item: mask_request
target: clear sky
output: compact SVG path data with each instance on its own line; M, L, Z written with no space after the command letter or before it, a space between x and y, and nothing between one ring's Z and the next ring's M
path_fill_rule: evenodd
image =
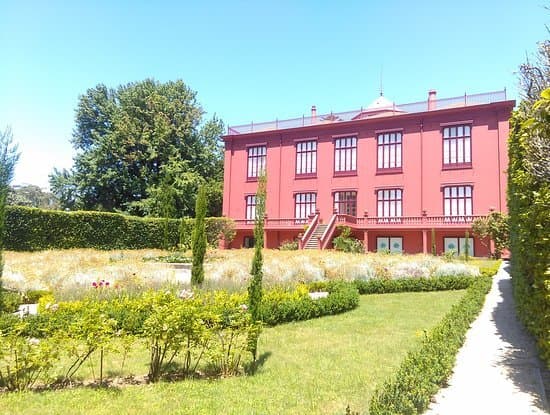
M550 24L550 12L544 8L545 0L379 1L215 1L133 1L0 0L0 130L10 124L22 152L14 183L31 183L45 187L53 167L71 167L74 153L70 143L76 105L80 94L101 82L111 87L151 77L161 81L181 79L194 89L208 117L215 113L228 125L302 116L315 103L319 113L350 110L369 104L378 94L382 68L384 96L399 103L425 100L429 89L437 89L439 98L508 88L510 98L517 98L517 67L536 50L536 42L549 37L545 25Z

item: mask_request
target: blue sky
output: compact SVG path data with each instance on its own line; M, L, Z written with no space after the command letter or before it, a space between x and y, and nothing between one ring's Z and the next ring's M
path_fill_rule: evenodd
M517 66L536 50L536 42L549 37L544 25L550 24L550 12L544 9L545 1L465 0L460 2L434 1L321 1L233 2L139 1L38 1L0 0L0 130L10 124L22 152L14 183L29 183L46 186L53 167L71 167L73 154L70 142L78 96L99 83L114 86L151 77L161 81L182 79L195 91L208 117L215 113L228 125L302 116L314 103L320 113L358 108L371 102L378 94L381 69L383 73L384 95L399 103L425 100L429 89L437 89L439 98L506 88L513 99L517 97Z

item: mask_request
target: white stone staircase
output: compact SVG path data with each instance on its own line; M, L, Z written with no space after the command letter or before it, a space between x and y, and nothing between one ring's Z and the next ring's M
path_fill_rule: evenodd
M318 240L323 234L325 231L328 225L324 224L318 224L314 230L313 231L310 237L306 243L304 247L304 249L319 249Z

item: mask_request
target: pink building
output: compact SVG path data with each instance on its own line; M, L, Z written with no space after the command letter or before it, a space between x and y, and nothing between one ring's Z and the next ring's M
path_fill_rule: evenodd
M237 235L229 247L252 246L258 174L265 170L267 175L267 197L265 229L265 247L276 248L285 241L298 239L301 248L331 248L340 224L349 226L368 251L386 250L411 253L430 252L433 231L438 253L450 250L464 252L466 230L471 232L471 221L494 210L506 212L506 182L508 123L515 101L506 99L505 91L438 99L435 91L430 91L426 101L398 106L381 95L367 107L348 112L319 115L313 106L309 117L230 127L225 137L225 157L223 214L235 220ZM471 240L470 246L476 256L487 255L487 248L477 240Z

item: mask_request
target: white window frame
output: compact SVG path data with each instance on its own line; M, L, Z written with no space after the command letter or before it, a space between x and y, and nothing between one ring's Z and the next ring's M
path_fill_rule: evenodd
M308 141L301 141L296 143L296 175L316 175L317 159L317 140L310 140Z
M348 137L343 137L335 138L334 145L334 169L335 173L346 172L357 172L357 136L350 136Z

